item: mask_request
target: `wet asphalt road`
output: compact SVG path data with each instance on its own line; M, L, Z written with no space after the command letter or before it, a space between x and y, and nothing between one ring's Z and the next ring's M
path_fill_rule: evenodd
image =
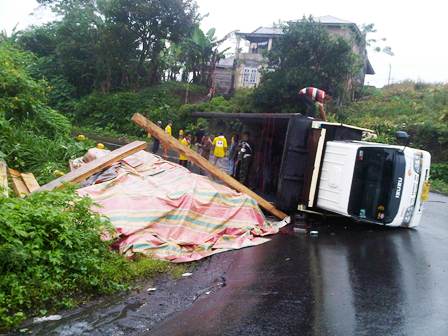
M285 232L276 236L267 244L230 253L225 257L215 258L215 262L225 261L229 264L223 272L226 282L224 287L204 297L152 327L145 335L334 335L448 335L448 197L432 194L425 210L421 226L417 230L391 229L374 226L348 224L320 225L318 237L311 237L304 233Z

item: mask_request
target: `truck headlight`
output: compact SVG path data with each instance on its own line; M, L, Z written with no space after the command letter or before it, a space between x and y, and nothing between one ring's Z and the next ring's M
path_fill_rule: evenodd
M422 159L422 155L420 153L416 153L414 154L413 167L414 171L418 174L422 173L421 172Z
M408 225L410 222L412 218L414 210L414 206L410 206L412 207L408 207L406 211L403 219L403 223L404 225Z

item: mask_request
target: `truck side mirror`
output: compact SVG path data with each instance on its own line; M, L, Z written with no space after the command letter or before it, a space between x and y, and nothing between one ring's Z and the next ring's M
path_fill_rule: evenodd
M404 131L397 131L395 134L397 140L399 144L406 146L408 146L408 145L410 141L410 137L408 133Z

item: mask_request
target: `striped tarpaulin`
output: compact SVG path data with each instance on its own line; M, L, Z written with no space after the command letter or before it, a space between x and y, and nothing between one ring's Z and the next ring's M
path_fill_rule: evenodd
M212 181L206 177L195 174L176 164L164 160L154 155L142 151L125 159L120 168L118 177L113 180L77 190L81 196L90 196L96 203L95 211L109 218L116 230L119 241L115 244L122 254L129 256L139 253L175 262L183 262L197 260L210 255L228 250L257 245L267 241L263 236L276 233L284 223L274 223L267 221L255 201L248 196L237 192L227 187Z

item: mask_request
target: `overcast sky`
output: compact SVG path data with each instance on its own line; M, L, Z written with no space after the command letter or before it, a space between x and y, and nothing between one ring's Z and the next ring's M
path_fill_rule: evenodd
M420 80L430 82L448 82L448 44L445 39L448 32L447 19L448 2L440 0L415 1L391 0L364 1L360 0L324 0L316 1L282 0L197 0L202 14L210 14L203 21L204 30L215 26L218 36L223 36L234 29L249 33L260 26L270 26L274 22L298 19L305 15L321 16L330 15L357 23L360 27L364 23L374 23L378 31L377 37L387 37L387 45L391 46L395 56L390 56L373 52L369 53L371 62L376 72L375 76L367 76L366 82L380 87L387 83L390 63L392 71L391 78L393 82L408 79ZM35 10L38 6L35 0L0 0L0 29L9 32L17 23L19 28L25 27L31 23L42 22L48 19L48 14Z

